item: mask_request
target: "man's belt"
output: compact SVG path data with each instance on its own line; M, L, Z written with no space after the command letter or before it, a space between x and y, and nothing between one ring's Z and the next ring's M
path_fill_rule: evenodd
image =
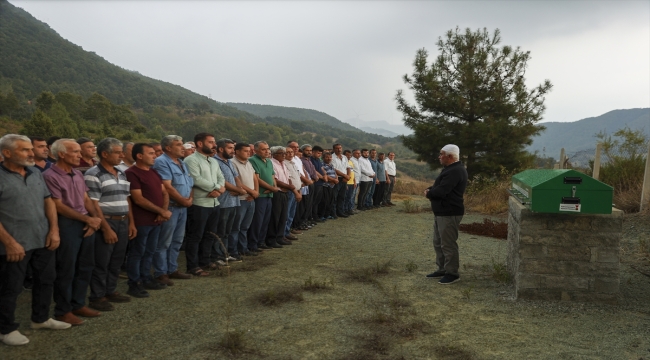
M128 214L124 214L126 215L105 215L105 217L106 219L115 220L123 221L128 219Z

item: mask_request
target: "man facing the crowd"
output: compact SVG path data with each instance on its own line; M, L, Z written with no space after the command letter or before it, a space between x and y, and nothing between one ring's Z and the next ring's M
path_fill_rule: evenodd
M430 278L440 278L439 283L444 285L454 283L460 280L459 273L459 256L457 240L458 236L458 228L464 214L463 195L467 185L468 175L464 165L459 160L459 147L449 143L440 150L439 161L444 167L432 186L425 191L425 195L431 202L432 210L434 214L434 236L433 240L438 270L426 276Z
M130 301L130 297L120 294L116 291L120 268L124 260L129 239L135 238L136 230L129 202L130 186L125 174L117 167L123 157L122 144L119 140L112 138L106 138L99 142L97 150L100 157L100 162L86 171L84 178L88 190L88 195L94 204L96 213L102 219L101 228L95 235L94 255L95 261L90 287L89 307L101 311L110 311L114 309L111 302L120 303Z
M32 292L31 328L67 329L72 325L49 318L49 312L55 274L55 252L60 242L56 208L40 172L33 170L33 153L30 139L22 135L8 134L0 138L0 152L4 160L0 165L0 340L8 345L24 345L30 340L18 331L19 324L15 322L16 301L21 292L27 264L31 262L33 268L34 282Z
M390 206L396 206L392 201L392 193L395 185L396 179L396 165L394 161L395 157L395 152L389 152L388 157L384 161L384 163L387 175L388 175L387 186L385 190L385 202Z
M130 185L133 215L137 232L128 255L127 264L127 270L129 289L127 294L139 298L147 298L150 294L144 289L153 290L158 290L166 288L165 284L153 280L151 273L152 259L157 250L161 227L161 223L170 220L172 213L168 210L169 204L169 197L161 177L153 167L155 163L156 156L153 147L148 144L137 143L133 145L132 154L137 163L125 172Z
M96 212L94 204L87 194L88 189L80 171L74 168L79 166L81 158L81 147L74 139L60 139L53 143L51 150L57 161L52 167L42 174L56 206L61 242L56 254L56 279L54 283L54 300L56 304L55 311L56 319L74 325L80 325L84 322L76 316L93 317L100 316L99 312L85 306L85 300L95 263L94 245L95 231L100 229L102 220Z
M162 223L157 248L153 258L154 278L159 282L168 286L174 285L172 279L189 279L193 276L178 271L178 258L181 246L184 240L187 217L187 209L192 205L193 197L193 180L185 163L179 159L184 155L184 148L182 138L176 135L169 135L160 140L164 153L155 159L153 169L157 171L169 196L169 205L168 209L171 213L171 219Z

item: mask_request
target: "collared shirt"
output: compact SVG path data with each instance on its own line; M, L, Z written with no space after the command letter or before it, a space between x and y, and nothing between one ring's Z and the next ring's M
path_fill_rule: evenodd
M315 170L316 171L322 175L325 175L325 173L322 169L324 165L324 164L320 158L311 157L310 160ZM317 186L322 186L325 182L321 179L314 184Z
M285 168L284 162L280 162L273 158L271 160L275 174L276 175L274 175L277 180L287 184L290 184L290 180L287 171L286 166Z
M241 162L236 156L231 163L236 169L239 175L241 183L245 186L251 189L254 189L254 183L255 171L249 161ZM249 195L248 194L239 196L241 205L241 200L245 200Z
M25 167L26 174L23 176L6 168L4 163L0 163L0 222L8 233L27 251L45 247L46 237L49 230L49 223L45 215L44 200L51 196L41 173L32 167ZM0 242L0 255L6 255L5 246Z
M40 165L35 164L34 167L38 169L41 173L45 171L51 167L54 164L48 161L45 161L45 166L43 167L38 166Z
M98 201L101 210L104 215L126 215L129 211L128 196L130 196L130 183L127 179L125 174L115 166L114 169L118 172L116 176L107 171L101 164L97 165L88 169L84 175L85 182L89 190L88 195L90 199Z
M346 184L349 185L354 185L356 182L356 178L354 169L354 165L352 160L348 160L348 165L352 171L350 173L350 178Z
M86 162L83 158L80 159L80 163L78 166L74 166L74 168L78 169L82 174L84 173L90 168L94 166L99 162L92 158L90 163Z
M233 165L230 159L223 159L217 155L213 156L218 162L221 170L224 176L226 182L230 183L231 185L236 186L236 182L235 178L239 176L239 173ZM240 204L239 196L233 196L227 189L223 194L218 197L219 202L221 207L224 208L238 207Z
M356 184L358 184L361 178L360 165L359 159L358 159L353 156L349 159L352 163L352 172L354 176L355 185Z
M384 163L381 161L377 160L376 162L377 166L377 173L376 171L377 176L377 180L378 180L381 182L385 182L386 180L386 173Z
M193 187L194 191L193 205L204 207L215 207L220 204L217 198L212 198L207 196L211 191L221 189L225 183L225 179L217 160L209 156L204 155L197 151L184 159L184 163L186 164L190 174L194 181Z
M272 161L268 159L263 159L258 155L256 154L249 158L249 161L255 170L256 174L258 174L260 179L265 182L271 186L273 186L275 174ZM263 192L267 190L260 187L260 193L259 197L266 197L273 198L273 192L265 193Z
M361 175L359 181L364 182L372 181L373 180L372 176L376 174L373 170L369 159L362 156L362 157L359 158L360 170Z
M337 178L337 174L336 173L335 168L332 162L328 163L330 164L324 163L323 162L323 167L328 177L336 179ZM328 182L324 182L324 186L327 186L331 188L335 186L335 184Z
M54 165L43 173L43 177L53 198L61 200L63 204L69 207L80 214L88 214L84 204L85 193L89 190L85 183L82 173L78 170L73 168L70 173L66 173L62 168Z
M159 207L164 207L164 199L162 189L163 186L162 179L156 170L152 168L145 170L133 165L125 173L129 182L131 187L131 191L136 190L141 190L142 197ZM134 221L136 226L157 226L162 223L155 221L158 214L141 207L133 200L132 207Z
M153 168L156 170L163 180L171 180L171 185L183 198L187 198L190 196L194 181L190 174L186 164L178 158L178 164L169 156L165 152L161 156L156 158ZM170 203L174 202L170 196Z
M130 166L128 165L123 161L121 161L121 163L117 166L121 171L125 172Z
M377 159L368 158L371 165L371 167L374 173L377 174Z
M315 168L312 162L311 161L311 157L302 157L301 160L305 173L309 175L310 180L315 180L317 177Z
M389 176L396 176L396 165L394 161L389 159L390 158L385 158L384 161L385 168Z
M299 171L299 175L304 177L308 179L311 179L310 175L304 170L304 166L301 158L294 156L291 161ZM301 186L300 190L302 195L307 195L309 194L309 190L308 186L302 186L302 179L300 185Z
M293 161L285 160L284 159L284 163L287 170L287 174L292 185L297 189L301 189L302 183L300 177L300 173L296 165Z
M347 174L347 170L350 168L348 164L348 160L346 156L343 155L342 154L340 160L336 154L332 154L332 160L331 162L335 170L336 170L344 174ZM335 176L338 177L338 175Z

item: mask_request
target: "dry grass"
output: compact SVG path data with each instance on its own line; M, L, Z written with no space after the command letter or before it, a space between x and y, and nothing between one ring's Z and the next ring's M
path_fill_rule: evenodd
M402 203L403 209L405 213L409 213L410 214L415 213L419 213L424 211L424 208L420 205L412 198L407 198L402 201Z
M365 283L378 284L377 278L388 274L390 270L391 259L382 264L378 263L374 266L362 268L355 269L348 271L346 278L349 281Z
M394 194L407 195L418 195L422 196L427 188L431 186L430 183L414 180L412 181L398 181L395 185L393 191Z
M508 209L508 199L509 195L507 191L511 183L510 179L493 182L483 186L477 186L471 183L465 195L464 200L465 206L467 210L484 214L498 214L506 212ZM474 183L476 180L472 180Z
M312 279L312 277L309 277L304 283L301 288L306 291L315 292L330 290L333 288L333 282L330 280L326 279L321 281Z
M640 206L640 202L642 190L642 183L638 183L631 186L626 190L622 191L618 191L616 187L614 189L614 200L615 207L627 213L632 213L639 212Z

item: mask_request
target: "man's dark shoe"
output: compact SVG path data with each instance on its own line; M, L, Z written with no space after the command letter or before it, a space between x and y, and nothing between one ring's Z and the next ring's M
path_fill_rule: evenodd
M279 240L277 243L280 245L292 245L291 241L283 239L284 240Z
M193 275L181 273L177 270L172 273L168 275L170 279L191 279Z
M434 272L427 275L425 276L428 278L441 278L447 273L443 270L438 270Z
M273 248L271 247L266 245L266 244L262 244L258 246L259 249L266 250L270 250Z
M127 294L137 298L146 298L150 296L148 292L144 289L141 283L137 283L135 284L129 285L129 290L128 288Z
M100 311L112 311L114 310L114 306L110 303L106 297L98 299L89 302L88 306L93 309Z
M280 248L284 247L282 245L278 243L276 243L268 245L272 248Z
M158 277L154 280L161 284L163 284L167 286L173 286L174 284L172 280L171 281L168 275L162 275Z
M456 282L460 281L460 277L458 276L453 275L449 274L445 274L439 281L438 283L442 285L446 285L455 283Z
M298 240L298 237L294 236L290 234L286 236L285 237L285 238L292 241L297 240Z
M120 303L130 302L131 298L128 296L122 295L117 292L115 292L111 294L106 294L105 296L109 302Z
M292 229L290 232L291 234L298 235L302 234L302 231L301 231L297 229Z
M346 218L350 215L348 215L341 213L337 213L337 216L342 218Z
M148 290L159 290L166 289L167 287L167 285L160 283L156 281L148 281L143 283L143 287Z

